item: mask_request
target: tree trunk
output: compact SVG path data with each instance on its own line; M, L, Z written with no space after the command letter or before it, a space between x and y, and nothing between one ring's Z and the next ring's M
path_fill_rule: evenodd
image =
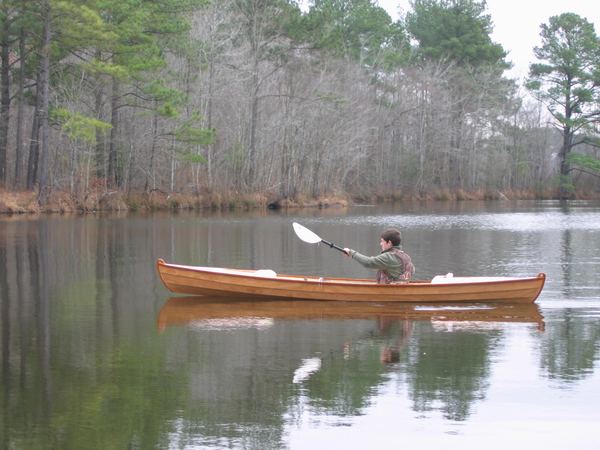
M99 128L96 128L95 159L95 174L97 179L104 179L106 175L105 160L105 132ZM102 80L98 76L97 84L94 95L95 109L95 115L98 120L103 120L103 112L104 90L102 84ZM102 55L98 52L95 56L99 61Z
M25 70L25 62L24 58L25 52L25 28L22 26L20 33L19 48L20 62L17 99L18 103L17 115L15 157L14 185L18 190L21 186L22 169L24 156L23 152L24 148L23 137L23 128L25 108L24 100Z
M40 92L41 78L40 73L38 70L36 85L36 102L32 122L30 143L26 186L28 190L32 190L37 182L38 173L39 151L39 136L40 122L39 118L41 107L41 97Z
M572 129L569 124L571 120L572 112L571 93L568 89L565 95L565 117L563 129L563 143L560 152L560 175L559 196L561 200L568 199L570 195L570 189L565 185L569 179L570 166L568 162L568 155L572 147ZM567 82L571 83L570 78Z
M214 85L214 74L215 70L214 63L211 55L211 59L209 63L208 97L207 106L207 125L208 129L212 129L213 123L213 107ZM213 162L214 142L207 145L207 181L208 187L211 191L213 188ZM196 186L197 190L200 186Z
M1 61L0 68L0 187L5 186L7 173L7 161L8 135L10 111L10 92L9 87L10 77L10 51L8 31L9 26L8 22L10 18L6 17L0 24L0 57Z
M78 159L78 155L76 151L76 146L71 142L70 163L69 189L71 195L74 195L76 191L76 185L80 183L75 182L77 177Z
M259 88L258 71L258 63L255 61L252 79L252 92L250 102L250 137L247 161L248 165L246 184L247 187L252 187L254 181L256 158L256 135L258 115L258 92Z
M152 139L150 161L150 165L148 170L146 173L146 177L144 189L145 193L149 191L149 178L152 178L152 186L153 190L156 186L155 156L157 144L158 122L158 114L156 111L157 105L155 100L154 102L154 110L152 122Z
M136 155L134 146L130 143L130 148L128 160L127 173L124 182L125 188L128 194L131 192L132 186L134 180L132 179L134 171L136 164Z
M119 187L121 182L117 165L117 143L119 119L119 82L114 76L112 82L111 107L111 124L108 161L108 185Z
M571 128L567 126L563 131L563 143L560 152L560 175L561 177L559 191L559 195L560 199L567 199L571 196L569 190L565 184L569 178L570 166L568 162L568 155L572 146Z
M40 78L41 84L39 94L41 97L40 103L41 107L39 111L40 123L40 136L41 140L40 157L40 173L39 182L38 201L42 206L47 203L49 191L49 186L47 185L48 175L49 129L49 69L50 55L51 33L51 17L50 4L46 3L46 12L44 22L42 48L40 66Z

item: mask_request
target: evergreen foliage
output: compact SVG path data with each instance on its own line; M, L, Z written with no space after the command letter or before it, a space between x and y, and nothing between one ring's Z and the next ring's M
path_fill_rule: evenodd
M551 190L556 176L577 188L599 189L594 167L600 110L600 44L591 24L573 13L561 14L542 26L542 45L534 51L539 61L531 66L528 88L547 108L563 137L559 139L535 104L526 103L515 82L505 76L507 52L490 38L494 27L483 0L414 0L408 13L395 23L374 0L314 0L304 12L294 0L161 0L4 0L0 5L0 184L8 189L39 188L41 202L49 189L68 190L75 196L99 187L132 191L148 189L265 193L284 196L317 196L339 191L364 198L399 196L406 192L424 193L454 191ZM577 156L568 157L574 146L582 146ZM554 166L553 153L559 154L560 168ZM574 168L585 169L572 178Z
M560 152L560 174L565 183L572 183L568 175L570 171L570 153L574 147L585 142L597 135L600 116L600 38L596 35L593 24L573 13L565 13L550 18L548 23L541 25L542 46L534 48L535 55L539 62L532 64L527 85L531 92L545 104L556 125L561 131L563 140ZM561 189L563 196L569 194L563 185Z
M501 45L492 42L491 35L493 28L491 17L485 11L485 1L461 0L413 0L413 11L408 14L406 19L408 31L418 44L415 50L415 56L422 60L448 60L460 65L467 65L472 67L485 66L500 64L503 68L507 68L508 64L504 62L506 52Z

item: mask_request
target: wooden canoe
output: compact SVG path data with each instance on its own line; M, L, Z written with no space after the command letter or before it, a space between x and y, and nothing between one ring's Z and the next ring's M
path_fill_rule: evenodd
M243 270L170 264L158 258L157 269L163 284L172 292L191 295L213 295L291 299L326 300L376 302L411 302L415 303L432 302L486 302L531 303L539 296L545 281L545 273L540 273L534 277L436 277L432 280L407 282L387 285L377 284L374 280L290 275L281 275L269 270Z
M346 319L361 320L374 319L386 322L397 320L426 321L434 322L485 323L495 322L502 323L510 322L535 323L540 331L544 329L544 320L538 306L534 303L520 304L497 303L488 305L476 304L452 305L431 303L424 305L411 303L391 302L384 304L373 302L328 302L309 300L262 300L256 297L247 298L215 296L195 297L172 297L165 302L157 316L157 328L162 331L171 326L179 326L209 324L215 321L222 325L232 324L238 326L246 324L253 326L251 319L300 320L327 319Z

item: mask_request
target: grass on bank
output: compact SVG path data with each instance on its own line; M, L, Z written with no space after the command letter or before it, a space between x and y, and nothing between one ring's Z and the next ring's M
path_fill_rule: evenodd
M299 196L295 198L279 198L262 193L242 194L233 192L225 193L195 194L169 193L157 190L145 193L123 193L118 191L92 192L80 197L73 196L65 192L50 192L47 205L40 207L36 191L15 192L0 190L0 214L30 214L53 213L84 213L100 211L124 211L199 210L245 210L266 209L346 207L352 203L371 204L399 202L493 200L558 199L557 190L517 191L480 190L469 192L460 189L456 190L442 189L424 192L411 192L399 191L392 194L375 194L350 198L345 195L335 194L318 198L311 198L307 196ZM576 192L574 199L600 199L600 192Z

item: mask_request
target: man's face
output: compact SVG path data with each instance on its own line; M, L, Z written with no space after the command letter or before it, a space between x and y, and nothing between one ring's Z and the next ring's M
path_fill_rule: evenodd
M383 252L384 251L389 249L393 246L391 241L387 241L382 238L380 240L380 246Z

